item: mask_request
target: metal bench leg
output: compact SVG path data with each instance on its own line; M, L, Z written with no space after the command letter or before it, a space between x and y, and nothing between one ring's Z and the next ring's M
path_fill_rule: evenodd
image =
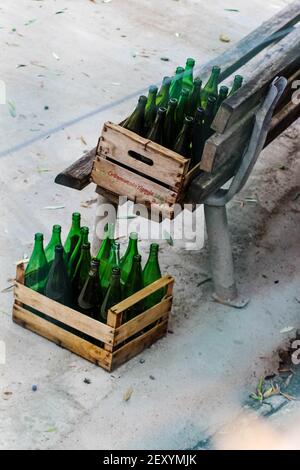
M204 206L210 256L211 271L214 284L214 291L213 298L219 302L237 308L244 308L248 303L250 299L243 299L239 297L235 281L233 259L227 220L226 205L216 206L205 204Z
M97 194L97 202L96 213L93 228L92 246L91 248L92 256L96 256L99 250L101 244L103 240L104 228L107 222L116 223L117 214L118 206L105 197L101 195Z

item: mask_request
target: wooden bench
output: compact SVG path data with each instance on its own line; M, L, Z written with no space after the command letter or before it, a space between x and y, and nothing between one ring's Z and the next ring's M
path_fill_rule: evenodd
M187 188L184 201L195 204L204 204L209 243L211 250L211 260L216 300L237 307L246 306L247 300L238 298L234 277L231 249L227 227L226 203L244 184L261 149L268 145L300 116L300 98L295 95L298 91L294 88L300 78L300 28L297 24L300 20L300 0L296 0L220 56L214 59L198 70L197 74L205 81L208 77L212 66L216 64L222 68L221 82L239 71L245 78L245 84L237 94L227 99L222 105L212 125L215 132L206 143L199 171ZM59 184L81 190L91 182L91 175L94 161L97 156L96 147L58 175L54 181ZM99 203L109 201L117 205L118 196L98 186L96 190L101 195ZM230 192L226 194L219 189L235 175L235 180ZM281 81L274 82L275 77L283 77Z

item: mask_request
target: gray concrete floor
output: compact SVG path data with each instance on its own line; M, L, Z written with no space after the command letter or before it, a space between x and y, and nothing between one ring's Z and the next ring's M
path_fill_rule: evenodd
M0 293L0 339L6 342L7 362L0 366L0 447L4 449L104 448L115 449L177 449L190 448L239 414L241 404L256 385L260 374L277 369L276 349L288 340L288 335L280 332L286 326L299 327L299 305L295 298L299 288L300 261L299 244L300 194L299 121L264 151L246 188L232 203L229 211L239 289L251 297L251 302L245 310L239 311L215 304L210 299L212 284L198 285L209 271L207 253L183 251L161 242L161 262L163 270L176 275L176 285L171 334L112 374L107 373L49 342L11 323L12 292ZM94 206L80 207L83 202L94 198L94 188L90 186L80 193L53 184L55 175L96 143L102 123L107 119L117 122L133 108L136 98L71 124L73 120L160 80L190 55L202 63L231 46L219 40L220 32L228 35L234 43L287 4L287 0L260 1L220 0L209 2L201 0L113 0L109 2L82 0L20 0L16 3L3 0L0 7L1 21L2 78L7 84L7 99L15 105L16 117L12 117L7 106L0 106L1 132L0 157L0 253L1 259L0 290L11 284L15 269L15 262L31 252L33 232L41 231L49 238L52 224L61 223L65 235L68 229L71 211L80 210L85 224L92 225ZM126 403L122 396L130 386L134 389L131 399ZM65 206L57 210L46 210L46 206ZM38 384L38 392L31 392L32 384ZM239 12L228 12L226 8L237 8ZM169 57L169 62L160 61L160 57ZM92 382L88 385L83 382L86 377ZM247 197L254 198L256 202L247 202ZM13 147L26 142L19 150Z

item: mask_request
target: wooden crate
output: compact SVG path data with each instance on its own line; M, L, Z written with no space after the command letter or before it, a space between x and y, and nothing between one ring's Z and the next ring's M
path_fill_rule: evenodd
M50 299L24 286L24 266L21 262L17 267L16 283L14 292L13 321L21 326L34 332L105 369L111 371L135 356L141 352L167 333L169 316L171 311L174 277L167 275L111 308L108 313L107 324L102 323ZM128 322L122 325L122 315L130 307L165 286L167 294L160 303L140 314ZM34 311L40 312L42 316L37 315Z
M99 187L112 195L125 196L134 202L143 204L154 212L160 213L163 218L174 218L174 205L183 201L186 186L189 182L200 170L200 164L189 171L189 161L177 153L155 143L111 122L106 122L103 127L102 133L97 146L91 177L92 181Z

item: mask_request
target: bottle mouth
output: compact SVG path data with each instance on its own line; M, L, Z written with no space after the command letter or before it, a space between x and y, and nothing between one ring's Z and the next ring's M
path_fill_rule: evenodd
M119 276L121 271L120 268L116 267L113 267L112 270L112 275Z
M155 85L151 85L149 88L149 92L152 93L156 93L158 91L158 87Z
M136 232L131 232L129 236L130 239L137 240L138 238L138 233Z
M76 212L75 211L72 215L72 218L75 219L80 219L81 217L80 213Z
M89 250L90 248L90 242L87 242L82 244L82 249Z
M54 225L53 227L53 231L57 232L61 232L61 226L59 225Z
M141 262L141 255L136 255L132 258L137 262Z
M38 241L43 241L44 236L43 235L42 233L36 233L35 236L35 240Z
M55 250L56 253L62 253L63 251L63 246L61 245L56 245Z
M190 66L194 66L195 64L195 59L191 58L188 58L186 62L187 65Z

